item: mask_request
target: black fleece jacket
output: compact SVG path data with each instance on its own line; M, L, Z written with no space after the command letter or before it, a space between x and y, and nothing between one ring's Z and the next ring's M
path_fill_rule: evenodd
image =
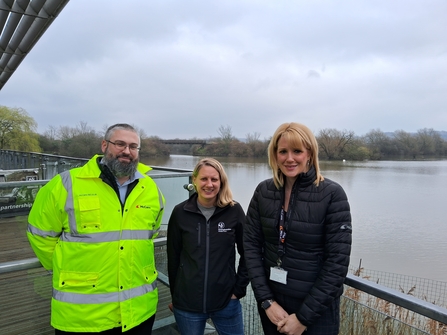
M243 241L243 229L246 220L244 211L239 203L221 208L217 207L208 222L197 206L197 194L193 194L189 199L177 205L173 210L168 225L167 245L168 257L168 270L172 300L174 307L185 311L205 313L221 310L227 305L233 293L239 299L246 295L246 288L249 282L244 256ZM237 273L235 269L236 259L236 245L240 258Z
M277 266L279 238L279 215L284 202L284 189L277 189L272 179L265 180L258 185L251 200L247 213L247 223L244 230L244 243L246 262L253 290L258 302L275 297L275 292L293 297L302 302L301 307L295 313L300 322L306 326L313 324L336 297L342 294L344 280L348 270L351 247L351 220L350 207L345 193L340 185L328 179L321 182L318 187L313 183L316 178L315 169L311 168L307 173L299 175L293 187L286 217L287 234L285 241L285 254L282 258L282 268L288 271L287 284L283 284L269 280L270 268Z

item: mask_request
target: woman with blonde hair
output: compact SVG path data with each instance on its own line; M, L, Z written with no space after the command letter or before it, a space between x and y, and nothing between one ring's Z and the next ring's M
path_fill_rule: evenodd
M203 335L207 318L211 318L219 335L244 335L242 309L239 300L245 296L248 279L244 256L243 241L243 227L245 223L245 214L240 204L233 200L226 173L220 162L212 158L204 158L197 163L192 176L195 192L189 199L174 207L168 225L167 245L168 253L168 270L174 315L181 334L196 335ZM240 256L237 272L235 268L236 258L235 245Z
M273 135L268 148L269 164L272 170L273 178L265 180L258 185L251 200L247 213L247 221L244 231L244 243L246 262L251 283L258 305L258 310L265 334L290 334L299 335L306 331L308 335L322 334L327 335L337 335L339 330L339 298L343 291L343 284L348 270L351 246L351 220L350 207L345 192L339 184L322 176L319 168L317 140L309 128L301 124L292 122L280 125Z

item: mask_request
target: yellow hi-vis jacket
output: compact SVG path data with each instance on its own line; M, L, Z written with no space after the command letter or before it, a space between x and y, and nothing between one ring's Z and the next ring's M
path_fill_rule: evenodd
M96 155L85 166L63 172L52 179L39 191L28 218L28 238L35 253L45 268L53 271L53 294L51 308L51 325L57 329L73 332L98 332L117 327L125 331L135 327L155 314L158 301L158 294L156 282L157 274L154 258L154 240L160 227L165 200L155 183L147 174L150 168L142 164L138 164L138 171L141 175L122 206L116 191L100 178L101 171L96 160L100 159Z

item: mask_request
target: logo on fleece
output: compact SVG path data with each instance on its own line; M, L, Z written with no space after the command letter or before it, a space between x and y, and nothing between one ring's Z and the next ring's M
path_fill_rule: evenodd
M218 232L221 233L221 232L224 233L232 230L230 229L232 228L225 228L225 223L221 221L221 222L218 223Z

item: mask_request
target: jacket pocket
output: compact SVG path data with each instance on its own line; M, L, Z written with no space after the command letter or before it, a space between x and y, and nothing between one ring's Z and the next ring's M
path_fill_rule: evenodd
M157 276L157 272L155 267L153 266L155 265L149 265L143 268L143 274L145 281L145 282L150 284L156 280Z
M99 273L95 272L81 272L61 271L59 278L59 288L63 288L67 289L74 288L74 289L79 288L96 288L98 283Z
M88 230L97 230L101 229L100 210L100 201L98 196L86 196L84 197L80 197L78 200L80 216L80 228L83 230L87 229Z

